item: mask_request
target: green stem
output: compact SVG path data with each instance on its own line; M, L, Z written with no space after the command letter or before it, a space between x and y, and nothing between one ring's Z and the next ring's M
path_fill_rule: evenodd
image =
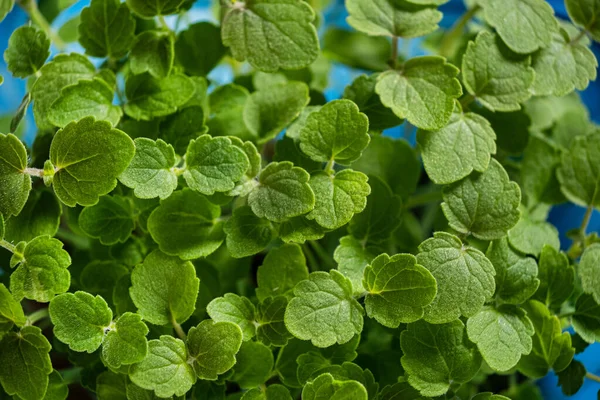
M318 265L318 262L309 246L305 243L302 246L303 251L308 261L309 269L312 272L319 271L320 269Z
M578 35L574 38L571 40L569 44L572 45L577 44L581 39L587 35L587 31L585 29L581 31L580 31Z
M169 31L171 31L171 30L166 22L166 21L163 15L159 15L158 18L160 23L163 28Z
M173 327L177 335L181 340L185 341L187 336L185 332L183 330L180 324L176 322L174 318L171 320Z
M414 208L430 203L434 202L438 202L442 200L442 191L432 191L413 196L408 199L405 205L405 209L410 209Z
M29 16L33 23L34 23L41 28L55 45L59 51L63 51L66 46L65 42L56 34L40 11L35 0L22 0L17 2Z
M45 177L44 176L44 171L43 169L33 168L26 168L23 172L31 176L35 176L41 178Z
M14 253L15 249L15 246L7 241L3 239L1 240L0 241L0 247L4 248L12 253Z
M589 372L586 373L586 378L587 378L596 382L600 383L600 376L594 374Z
M559 319L564 318L570 317L571 316L575 314L575 312L573 311L569 312L566 312L558 314L557 316Z
M392 44L390 60L390 64L393 69L397 69L398 51L398 37L393 35L392 40Z
M80 381L82 368L80 367L73 367L71 368L66 369L59 371L59 372L63 379L65 384L68 385L75 383Z
M440 55L445 57L449 57L453 56L456 51L456 43L457 41L463 33L464 29L468 23L474 16L478 12L481 7L477 5L472 8L463 14L463 15L453 26L446 34L443 39L440 46Z
M593 205L589 205L587 208L582 221L579 229L581 234L582 238L585 238L586 232L593 210Z
M33 312L33 313L29 314L27 318L27 325L33 325L37 322L48 317L49 315L48 308L44 308Z
M332 170L333 171L335 163L334 159L332 159L328 161L324 169L324 172L328 173L326 174L331 174Z
M476 98L472 95L471 94L467 94L461 98L459 102L460 102L462 108L465 109L473 102L474 102Z

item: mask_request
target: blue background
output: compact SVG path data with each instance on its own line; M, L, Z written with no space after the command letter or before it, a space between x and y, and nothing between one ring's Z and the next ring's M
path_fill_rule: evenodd
M0 74L6 79L0 89L0 116L14 113L26 91L26 81L11 77L2 58L0 62ZM560 205L552 209L549 219L560 231L562 248L567 249L570 245L570 240L566 236L567 231L578 226L586 210L575 205ZM363 72L334 63L330 73L330 85L325 93L328 100L341 97L344 87ZM27 22L27 15L16 6L0 25L0 53L6 49L9 37L13 30ZM596 123L600 123L600 84L599 80L593 83L580 95L590 111L591 117ZM334 25L339 27L351 29L345 22L346 12L342 0L332 0L332 4L324 11L325 26ZM588 371L600 375L600 344L596 343L574 357L585 365ZM439 8L444 12L444 19L440 24L444 27L448 27L466 11L462 0L452 0ZM210 7L210 0L198 0L188 14L188 23L206 20L216 22ZM567 399L557 386L557 378L553 372L538 382L545 399ZM79 13L81 9L89 4L89 0L81 0L57 16L51 25L56 31L66 22ZM569 399L596 399L600 384L587 379L580 391ZM231 70L226 66L220 66L210 73L209 79L217 84L230 82L233 76ZM29 145L33 142L36 130L31 110L27 111L23 138ZM400 43L400 49L408 49L410 57L425 54L418 39L414 39L405 44ZM547 0L553 7L557 16L564 19L568 19L563 0ZM600 213L594 211L587 231L597 231L600 226ZM385 132L390 136L399 137L404 135L403 127L398 127ZM83 52L81 46L77 43L68 44L67 51ZM595 42L592 49L600 60L600 46ZM174 17L167 17L168 24L174 24ZM180 25L180 29L186 25ZM102 60L98 59L97 64Z

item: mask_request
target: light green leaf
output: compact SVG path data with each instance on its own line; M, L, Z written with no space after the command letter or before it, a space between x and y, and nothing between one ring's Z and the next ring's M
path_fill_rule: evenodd
M156 16L174 14L178 12L180 7L184 1L182 0L160 0L151 2L146 0L126 0L126 3L133 12L143 18L148 19L152 18Z
M512 249L509 244L507 238L501 238L490 243L490 245L486 253L487 258L491 261L495 269L496 295L500 300L509 304L522 304L534 294L540 285L540 280L537 278L538 270L536 262L533 258L523 256Z
M308 269L306 265L306 260L300 246L293 244L285 244L280 247L271 249L265 258L262 265L258 267L257 276L257 280L258 286L256 290L256 294L260 302L262 302L269 297L273 297L281 295L288 295L298 282L308 279Z
M148 220L148 229L153 239L166 254L179 256L183 259L194 259L207 256L215 251L221 244L225 238L222 229L223 224L215 221L221 214L220 207L212 203L202 195L187 188L183 190L174 192L170 197L161 201L161 205L152 212Z
M260 388L255 388L245 392L241 399L242 400L292 400L289 390L285 386L278 384L274 384L267 387L263 393Z
M539 274L540 284L538 289L534 296L534 298L544 303L551 308L558 308L573 294L575 273L573 266L571 266L567 257L565 254L546 244L542 249L539 260Z
M592 294L596 302L600 303L600 244L595 243L586 248L581 258L578 269L578 274L579 274L584 292Z
M273 354L269 348L262 343L249 341L242 343L236 358L233 376L231 378L232 381L237 383L242 389L247 389L255 387L265 383L270 377L274 363Z
M56 295L68 291L70 284L70 274L67 269L72 262L68 252L63 249L63 243L49 236L40 236L25 244L21 257L17 259L15 254L11 260L11 265L20 264L10 276L10 289L16 299L26 298L40 302L48 302Z
M28 158L26 149L22 142L15 136L11 134L6 135L0 134L0 213L7 218L12 215L17 215L21 212L27 201L31 187L31 177L23 172L27 167Z
M315 207L315 196L308 182L311 175L301 168L295 167L289 162L272 162L261 171L259 178L259 185L248 195L248 204L258 217L264 217L274 222L282 222L290 218L308 213Z
M310 340L315 347L328 347L336 343L343 344L351 340L354 335L362 332L364 311L362 307L352 296L353 291L351 282L336 270L332 270L328 273L320 271L311 273L308 279L297 284L294 289L294 297L288 305L285 315L285 324L290 333L301 340Z
M434 31L438 28L438 24L442 18L442 13L435 8L419 6L414 4L409 0L346 0L346 5L349 15L347 19L348 24L360 31L370 35L408 38L412 38L425 35Z
M222 22L222 39L224 45L230 47L233 57L239 61L247 60L256 69L267 72L274 72L280 69L300 69L308 66L317 58L319 51L319 44L316 28L313 24L315 14L311 7L306 3L293 0L252 0L229 8Z
M583 294L576 300L575 311L572 318L572 323L575 330L586 342L591 343L600 341L600 304L594 300L593 296L588 294Z
M526 312L518 307L505 305L497 308L486 306L478 313L467 320L467 332L470 340L475 343L487 364L495 371L506 371L514 367L519 361L522 355L530 354L532 347L532 336L534 332L534 327Z
M308 240L317 240L323 238L325 234L325 229L320 226L314 221L309 220L302 216L300 217L295 217L282 223L279 230L279 237L286 243L304 243Z
M45 190L36 190L31 193L23 209L18 216L14 216L7 220L5 224L5 235L8 240L17 243L21 241L28 241L32 240L36 237L45 235L54 236L59 228L61 213L61 206L55 195L51 191ZM0 233L0 237L4 236Z
M250 132L258 143L264 143L272 139L295 119L309 102L309 89L307 85L301 82L288 82L290 83L272 86L265 90L256 91L250 95L245 103L243 114L243 120ZM278 1L291 1L289 0L275 0Z
M190 390L197 379L193 367L188 361L188 356L186 346L184 342L171 336L163 335L158 339L148 341L148 355L141 362L130 367L129 372L129 376L132 382L141 388L154 391L157 396L163 398L173 396L183 396Z
M211 301L206 308L208 314L215 322L232 322L239 326L243 334L243 340L247 341L253 338L256 333L256 310L253 304L248 298L231 293L227 293L223 297L219 297Z
M102 196L96 205L85 207L80 213L78 222L81 229L85 234L93 238L99 239L102 244L107 245L112 245L119 242L124 243L130 236L135 226L132 207L129 199L119 196Z
M335 380L331 374L325 373L305 385L302 391L302 400L318 400L322 399L337 400L343 400L347 399L358 400L367 400L368 398L367 392L364 386L358 382L353 380L349 380L341 381Z
M49 376L49 381L47 389L43 400L66 400L68 396L69 390L67 384L57 370L53 370L53 372Z
M207 123L212 136L235 136L245 140L255 139L254 135L249 129L244 121L244 110L247 100L250 95L247 88L233 84L227 84L217 88L209 95L210 117Z
M286 130L285 136L290 138L297 142L300 138L301 130L305 127L306 123L308 117L311 113L319 111L322 107L321 105L309 105L304 108L300 114Z
M521 179L520 186L522 189L524 203L530 208L536 207L540 202L551 203L562 202L558 199L564 198L560 192L560 187L556 175L557 168L560 164L561 158L561 151L559 147L550 142L547 138L540 135L532 135L524 152L521 171Z
M383 400L394 400L398 399L417 400L423 400L423 398L418 391L411 386L408 382L403 381L384 387L379 394L378 399Z
M203 21L191 25L185 30L179 33L175 45L176 58L183 67L188 75L205 76L218 64L226 53L227 49L221 42L221 37L220 28L209 22Z
M417 259L411 254L397 254L391 257L384 253L375 258L365 269L363 284L367 292L365 300L365 305L368 316L375 319L384 326L396 329L400 323L408 323L413 322L423 317L425 308L436 298L437 289L436 278L425 268L417 263Z
M513 228L508 231L508 240L513 248L525 254L530 254L537 257L541 253L543 246L548 245L556 249L560 248L560 243L558 231L553 225L547 222L533 220L529 215L522 215L521 219Z
M86 54L95 57L109 57L116 60L125 56L130 49L134 38L136 24L134 19L125 3L121 3L117 0L93 0L89 6L84 8L81 12L81 19L79 25L79 41L86 51Z
M148 72L154 77L160 79L169 76L172 70L175 56L174 45L174 37L172 32L151 30L140 33L135 39L129 58L131 71L136 75Z
M577 25L585 29L596 41L600 42L600 8L599 8L596 0L565 0L565 3L568 14L572 21Z
M248 169L250 165L249 160L244 151L237 146L227 137L212 137L206 134L190 142L186 155L186 169L183 175L189 187L194 190L206 195L212 195L216 192L224 192L232 190Z
M349 235L341 238L338 246L335 251L333 256L338 265L337 269L347 278L352 282L354 295L362 294L365 290L363 283L364 270L371 262L380 249L370 247L365 247L362 242Z
M258 307L256 318L259 325L256 331L258 340L269 346L284 346L292 336L285 327L284 318L286 308L289 300L284 296L278 296L276 297L267 297Z
M7 323L14 324L20 327L26 324L26 318L23 311L21 304L15 299L9 291L4 284L0 283L0 324L5 324Z
M483 8L486 22L495 28L501 38L512 51L523 54L528 54L550 45L552 34L558 30L558 24L551 6L544 0L508 0L499 2L492 0L480 0L479 3Z
M131 298L138 309L139 314L148 322L158 325L164 325L172 322L183 323L191 316L194 311L200 281L196 276L196 272L192 263L188 261L183 261L178 258L169 256L156 249L147 256L143 263L137 266L133 271L131 276L132 286L130 290Z
M112 368L118 369L123 365L128 365L140 362L146 357L148 346L146 336L149 331L141 316L130 312L127 312L122 315L110 326L103 343L102 350L102 355L105 362Z
M401 333L401 345L403 354L401 361L407 375L409 384L419 390L422 396L440 396L444 394L450 389L450 385L454 383L465 383L471 380L478 371L481 365L481 357L475 346L468 339L465 327L462 321L458 320L449 323L435 325L422 321L412 323Z
M11 11L14 6L14 1L12 0L2 0L0 3L0 22L2 22L6 16Z
M458 237L444 232L436 232L433 237L420 244L416 262L430 271L437 282L437 295L431 304L426 308L424 319L431 323L446 323L457 319L462 315L468 317L475 315L483 306L486 301L491 299L495 290L494 267L481 251L462 243ZM455 284L460 281L460 285Z
M50 316L54 329L54 335L62 342L68 344L70 349L75 351L91 353L98 349L102 343L105 335L110 329L113 315L105 300L99 296L95 297L85 292L80 291L73 293L65 293L56 297L50 302L49 309Z
M174 113L188 101L192 98L196 89L191 79L183 74L172 74L165 78L161 79L154 78L148 73L142 73L144 74L129 76L126 82L125 94L128 100L124 107L125 113L129 116L137 120L150 120L157 117L167 116Z
M569 150L563 152L561 165L557 171L557 176L561 186L561 190L566 197L573 203L586 207L589 205L596 207L600 207L600 196L596 196L599 190L600 176L600 135L596 134L595 135L579 136L574 139Z
M195 373L200 379L209 380L216 380L219 374L226 372L236 364L236 356L242 344L242 332L238 326L229 322L216 322L209 320L204 320L197 326L191 328L188 335L186 344L188 349L189 355L188 363L192 365Z
M136 138L134 142L136 149L135 155L127 168L119 177L119 181L127 187L134 189L134 195L138 198L146 199L158 197L162 199L168 198L177 187L177 176L173 170L176 164L176 155L172 146L159 138L155 141L145 138Z
M134 144L127 134L111 127L110 123L103 121L95 121L93 117L87 117L75 122L70 123L55 134L50 149L50 159L56 170L53 180L53 187L58 198L65 204L72 207L78 204L85 206L96 204L100 196L104 195L113 190L117 184L116 178L126 169L134 155Z
M556 373L564 370L570 363L576 350L571 345L571 335L567 332L562 332L560 321L556 316L552 315L545 305L535 300L531 300L523 306L527 313L528 318L532 321L535 331L531 353L527 355L522 356L517 366L520 372L531 378L540 378L546 375L551 367Z
M4 53L4 58L7 68L14 77L25 78L37 72L44 64L50 53L50 41L44 32L31 26L22 26L13 31L8 40L8 46Z
M227 235L226 242L229 253L233 258L240 258L250 256L258 253L265 249L276 236L271 222L263 218L258 218L247 205L234 209L233 214L226 223L224 227L224 231Z
M368 133L369 120L365 114L359 112L358 106L349 100L342 99L329 102L320 109L308 115L306 122L300 133L300 149L314 161L325 162L334 160L341 165L348 165L360 157L361 153L367 146L370 140Z
M496 153L496 135L487 120L478 114L470 113L454 112L448 124L438 131L427 131L419 130L417 134L417 140L423 159L424 166L429 177L437 184L449 184L464 178L474 171L483 172L487 169L490 161L491 155Z
M26 326L18 332L10 332L0 342L0 382L6 394L25 400L38 400L44 398L49 382L49 376L53 371L49 353L52 347L48 341L43 335L40 328L33 326Z
M475 172L462 180L444 187L442 209L444 214L448 220L450 227L463 234L471 234L477 238L485 240L492 240L505 236L508 230L515 226L519 220L520 216L519 206L521 198L520 190L517 183L510 181L509 176L500 163L494 159L490 163L488 169L482 173Z
M458 68L446 62L443 57L431 56L424 56L410 59L397 70L384 72L380 75L375 89L384 105L392 109L399 118L406 118L412 124L421 129L436 130L446 125L451 117L454 106L454 100L462 95L462 91L460 83L456 78L459 72Z

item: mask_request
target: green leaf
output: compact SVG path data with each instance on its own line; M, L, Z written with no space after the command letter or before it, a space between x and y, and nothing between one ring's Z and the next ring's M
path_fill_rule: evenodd
M535 300L531 300L523 306L533 324L535 331L533 338L532 352L527 355L522 356L517 366L520 372L531 378L540 378L546 375L551 367L556 373L563 370L571 363L575 350L571 345L571 335L567 332L562 332L560 321L556 316L552 315L545 305Z
M386 400L406 399L409 400L422 400L423 398L416 389L414 389L407 381L403 381L384 387L380 393L377 399Z
M250 341L242 343L236 358L233 376L231 378L232 381L237 383L242 389L247 389L255 387L265 383L270 377L274 363L273 354L269 348L262 343Z
M157 16L173 14L177 13L184 0L160 0L152 2L145 0L127 0L126 3L129 8L136 14L143 18L149 19Z
M293 0L252 0L229 8L222 22L222 39L224 45L230 47L233 57L239 61L247 60L254 68L267 72L274 72L280 69L300 69L308 66L317 58L319 51L319 44L316 28L313 24L315 14L311 7L306 3Z
M108 57L115 60L124 57L130 49L134 38L136 24L134 19L125 3L121 3L117 0L93 0L89 6L84 8L81 12L81 19L79 25L79 41L86 51L86 54L95 57Z
M12 0L2 0L0 3L0 22L2 22L6 16L11 11L14 6L14 1Z
M422 266L417 264L417 259L411 254L397 254L391 257L384 253L375 258L365 269L363 284L367 292L365 300L365 305L368 316L375 319L384 326L396 329L400 323L409 323L421 319L424 314L424 309L436 298L437 288L436 280L430 272Z
M81 270L78 280L81 288L87 292L96 295L100 295L111 304L113 299L114 288L123 276L128 276L130 272L128 268L117 261L111 260L102 261L98 260L94 260L88 264Z
M530 208L537 206L540 202L553 203L560 203L564 198L560 192L560 187L556 175L556 169L560 165L561 157L561 150L547 139L540 135L532 135L524 152L521 171L521 179L520 186L522 190L524 203Z
M471 398L471 400L510 400L508 397L496 394L494 394L491 392L484 392L478 394Z
M330 101L319 110L309 114L303 127L300 132L300 149L314 161L323 162L334 161L342 165L348 165L360 157L361 153L367 146L370 140L368 133L369 120L366 115L360 112L357 105L348 99Z
M237 146L227 137L212 137L206 134L190 142L186 155L186 169L183 175L189 187L194 190L206 195L212 195L216 192L224 192L232 190L248 169L250 165L245 152Z
M427 131L419 130L417 134L417 140L423 159L424 166L429 177L437 184L449 184L462 179L474 171L483 172L489 167L491 155L496 153L496 136L489 122L478 114L470 113L454 112L447 125L438 131Z
M93 238L99 239L102 244L107 245L112 245L119 242L123 243L130 237L135 226L132 207L129 199L119 196L102 196L96 205L85 207L80 214L78 222L81 229L85 234Z
M175 45L175 51L177 59L188 75L205 76L221 61L227 50L221 41L220 28L209 22L199 22L189 26L187 29L179 33Z
M4 337L0 343L0 382L6 394L25 400L36 400L44 398L49 382L49 376L53 371L49 353L52 347L48 341L43 335L40 328L33 326L26 326L18 332L11 332Z
M174 43L174 37L171 32L150 30L141 33L136 37L132 47L129 60L129 64L132 72L137 75L146 72L150 73L154 77L158 79L164 78L170 75L173 65L175 56Z
M50 53L50 41L44 32L31 26L22 26L13 31L8 41L8 46L4 53L4 58L7 68L14 77L25 78L36 73L44 64Z
M444 187L442 209L451 228L463 234L471 234L479 239L488 240L498 239L506 235L508 230L515 226L519 220L520 216L519 206L521 198L520 190L517 183L510 181L509 176L500 163L494 159L490 163L488 169L482 173L475 172L462 180Z
M322 399L339 400L349 399L356 400L367 400L368 398L367 392L364 386L358 382L353 380L347 380L341 381L335 380L331 374L325 373L305 385L302 391L302 400L318 400Z
M395 0L347 0L346 5L349 15L347 21L351 26L360 31L370 35L408 38L412 38L425 35L434 31L438 28L438 24L442 18L442 13L435 8L419 6L409 1L403 0L393 1Z
M66 400L69 394L69 390L67 385L60 374L57 370L53 370L53 371L49 376L49 383L43 400Z
M480 0L479 3L483 8L486 22L496 29L499 35L509 48L516 53L527 54L532 53L539 49L550 46L552 34L558 30L558 24L554 16L554 12L550 4L542 0L510 0L501 2L490 0Z
M471 317L481 310L485 302L491 299L495 291L494 268L492 264L481 251L462 243L458 237L444 232L436 232L433 237L420 244L416 262L430 271L437 282L437 295L431 304L426 308L424 319L430 323L446 323L457 319L462 315L466 317ZM460 285L455 284L460 281Z
M450 385L454 383L465 383L471 380L478 371L481 365L481 357L475 346L468 339L465 327L462 321L457 320L449 323L433 325L423 321L414 322L408 325L401 335L401 346L404 353L401 360L402 365L406 372L410 385L419 390L422 396L440 396L444 394L450 389Z
M25 316L21 305L12 295L9 291L4 284L0 283L0 324L8 324L6 323L14 324L20 327L24 326L27 320Z
M600 196L597 196L598 188L600 180L600 135L596 134L595 135L581 136L576 137L573 141L570 148L562 153L562 161L560 166L557 171L557 176L561 186L562 193L573 203L586 207L590 205L596 207L600 207Z
M264 143L272 139L295 119L309 102L309 89L307 85L301 82L289 82L289 83L272 86L265 90L260 90L253 93L248 97L243 110L243 120L247 128L258 143ZM291 1L289 0L275 0L278 1Z
M207 256L215 251L221 244L225 238L222 229L223 223L215 221L221 214L220 207L212 203L202 195L187 188L175 192L168 198L161 201L161 205L152 212L148 220L148 229L153 239L166 254L177 256L189 260Z
M304 243L308 240L317 240L323 238L325 234L325 229L320 226L314 221L309 220L304 217L295 217L281 224L279 231L279 237L286 243Z
M508 231L508 239L512 247L524 254L530 254L535 256L539 256L544 246L548 245L556 249L560 248L560 243L558 230L550 223L543 221L537 221L526 215L522 215L521 219L513 228Z
M153 390L156 396L163 398L173 396L183 396L190 390L197 379L193 367L188 361L188 356L186 346L184 342L171 336L163 335L158 339L148 341L148 354L141 362L130 367L129 372L129 376L132 382L143 389Z
M20 263L18 267L10 276L10 290L17 299L25 298L42 302L48 302L56 295L68 291L70 284L70 274L67 268L71 265L71 258L68 252L63 249L63 243L49 236L40 236L25 244L21 259L16 259L14 264Z
M236 356L242 344L242 332L238 326L229 322L216 322L208 320L204 320L197 326L191 328L188 335L186 344L188 349L189 355L188 363L192 365L195 373L200 379L209 380L216 380L219 374L222 374L232 368L236 363Z
M534 294L540 285L540 280L537 278L538 274L538 268L536 262L533 258L523 256L512 249L508 242L507 238L501 238L490 243L486 255L495 268L496 296L502 301L509 304L522 304Z
M581 362L574 360L566 369L557 374L558 376L558 386L561 386L562 393L568 396L571 396L577 393L583 385L585 378L587 372L585 366Z
M249 140L254 138L254 134L249 130L244 121L244 110L247 100L250 95L247 88L233 84L228 84L216 88L209 96L210 118L207 123L212 136L235 136L245 140Z
M412 124L418 128L432 130L440 129L449 122L454 106L454 100L462 95L462 91L460 83L456 78L459 72L458 68L446 62L443 57L433 56L424 56L410 59L398 70L384 72L380 75L375 89L384 105L392 109L399 118L406 118Z
M311 273L308 279L297 284L294 289L294 297L288 305L285 315L285 324L290 333L301 340L310 340L315 347L328 347L336 343L343 344L351 340L354 335L362 332L364 311L362 307L352 296L353 291L351 282L336 270L332 270L328 273L320 271Z
M146 199L158 197L162 199L168 198L177 187L177 176L173 170L176 164L176 155L172 146L160 139L153 141L143 137L134 139L136 151L134 156L131 162L127 168L119 177L119 181L127 187L134 189L134 194L137 198Z
M125 375L108 370L101 373L97 376L95 381L96 387L95 389L98 400L128 400L127 395L127 379Z
M592 294L597 303L600 303L600 244L595 243L585 249L580 261L578 269L578 274L579 274L584 292Z
M495 371L506 371L514 367L522 356L530 353L532 349L532 336L534 332L534 326L524 310L519 307L504 305L497 308L486 306L478 313L467 320L467 332L470 340L475 343L487 364Z
M256 310L253 304L248 298L231 293L227 293L223 297L219 297L213 300L208 304L206 309L209 316L216 322L232 322L239 326L243 334L243 340L247 341L253 338L256 333L256 327L255 323L256 315Z
M50 302L49 309L50 316L54 329L54 334L57 339L68 345L71 350L91 353L98 349L102 343L105 335L110 329L113 315L105 300L99 296L95 297L85 292L79 291L74 293L65 293L56 297Z
M289 390L285 386L278 384L269 385L263 393L260 388L255 388L245 392L241 399L242 400L292 400Z
M259 178L259 185L248 195L248 204L259 218L266 218L274 222L282 222L290 218L308 213L315 207L315 196L308 182L311 175L301 168L295 167L289 162L272 162L261 171Z
M569 260L565 254L546 244L542 249L539 260L539 274L540 284L538 289L534 296L534 298L544 303L551 308L558 308L573 294L575 273L574 268L569 264Z
M23 171L27 168L28 157L26 149L22 142L15 136L11 134L6 135L0 134L0 213L7 218L12 215L18 215L26 204L32 184L30 176Z
M105 362L112 368L118 369L123 365L128 365L140 362L146 357L148 346L146 336L149 331L141 316L130 312L126 312L117 319L109 328L109 330L105 337L102 348L102 355Z
M474 41L469 42L467 49L462 61L463 82L468 92L490 110L503 112L519 110L522 103L531 97L530 88L534 82L535 72L531 66L531 57L517 55L511 52L494 34L485 31L480 33Z
M576 300L575 311L572 318L572 323L575 330L586 342L591 343L600 341L600 304L594 300L593 296L588 294L583 294Z
M59 228L61 213L61 207L56 197L51 191L45 190L36 190L31 193L23 209L18 216L12 217L5 222L5 237L13 242L28 241L32 240L36 237L45 235L54 236Z
M258 267L257 276L257 280L258 286L256 290L256 295L260 302L262 302L269 297L274 297L282 295L288 296L296 284L304 280L308 279L308 269L306 265L306 260L300 246L293 244L285 244L280 247L271 249L265 258L262 265Z
M569 16L574 23L589 32L594 39L595 40L600 42L600 10L595 0L566 0L565 3Z
M192 98L196 89L191 79L182 74L172 74L167 77L159 80L148 73L137 75L129 76L126 82L125 94L128 100L124 107L125 113L129 116L137 120L150 120L157 117L167 116L174 113L188 101Z
M55 134L50 149L50 159L56 170L53 180L53 187L58 198L65 204L72 207L78 204L85 206L97 204L100 196L107 194L117 186L117 177L126 169L134 155L134 144L127 134L111 127L110 123L103 121L95 121L93 117L87 117L75 122L71 122Z
M188 106L186 103L185 108L167 117L160 122L160 137L165 141L173 146L176 154L185 154L188 148L190 141L197 138L201 135L207 132L207 128L204 123L205 115L204 109L198 105Z
M362 242L349 235L341 238L333 256L338 265L337 270L352 282L354 295L361 295L365 290L363 283L363 277L365 268L369 265L379 251L379 248L365 247Z
M257 338L267 346L284 346L292 336L285 327L284 318L286 308L289 300L284 296L266 298L258 307L256 318L259 325L256 330Z
M233 258L240 258L250 256L258 253L265 249L276 236L275 232L270 221L263 218L258 218L247 205L234 209L233 214L224 227L224 231L227 235L226 242L229 253Z

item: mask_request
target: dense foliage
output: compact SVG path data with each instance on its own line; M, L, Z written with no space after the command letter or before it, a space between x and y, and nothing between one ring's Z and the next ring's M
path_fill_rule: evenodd
M571 21L559 21L545 0L469 0L467 13L448 31L438 30L443 0L345 0L352 32L329 27L318 34L324 2L295 0L224 0L214 5L219 27L207 22L183 23L193 0L94 0L63 30L54 33L47 24L51 11L41 12L33 0L17 1L34 22L14 30L4 56L11 74L29 80L28 91L7 133L0 136L0 397L28 400L78 398L94 393L100 399L334 399L371 400L445 398L476 400L514 398L533 399L540 394L533 381L555 370L564 393L575 394L586 378L600 380L572 357L600 338L600 238L585 231L593 209L600 206L600 133L576 93L596 78L598 63L588 46L600 37L600 0L565 0ZM557 229L545 220L551 207L565 201L588 207L583 222L573 221L571 249L562 253ZM323 94L332 61L364 70L344 91L343 98L327 102ZM38 130L34 145L27 149L15 133L30 103ZM405 59L398 40L424 36L431 55ZM416 127L417 149L404 140L382 136L382 131L403 124L408 135ZM218 86L206 77L216 66L233 70L233 83ZM77 38L87 55L60 52L65 42ZM0 20L13 6L13 0L0 0ZM60 51L49 61L51 45Z

